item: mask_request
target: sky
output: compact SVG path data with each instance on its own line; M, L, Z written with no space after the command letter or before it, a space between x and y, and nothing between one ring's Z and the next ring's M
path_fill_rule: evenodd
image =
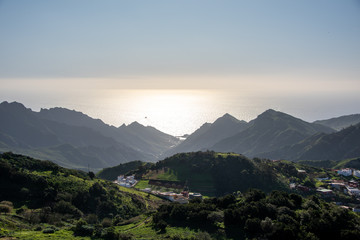
M214 90L247 96L247 100L265 97L280 109L291 111L291 106L283 107L282 102L297 102L306 98L327 103L317 106L325 109L322 115L314 108L310 110L308 101L295 112L309 119L334 115L360 112L360 53L360 0L304 0L300 1L278 0L252 0L244 1L236 0L158 1L133 0L125 1L66 0L60 1L32 0L0 0L0 101L24 101L32 107L37 108L42 105L66 104L71 101L91 102L90 98L100 100L107 97L108 91L131 89L135 90L146 89L181 90L185 89ZM335 111L329 112L330 106L335 106ZM315 112L313 118L309 112Z

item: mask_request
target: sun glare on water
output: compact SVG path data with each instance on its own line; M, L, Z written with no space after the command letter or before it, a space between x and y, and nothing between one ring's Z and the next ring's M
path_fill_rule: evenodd
M121 122L129 124L135 121L146 126L154 126L158 129L174 135L180 135L184 134L184 128L189 130L185 133L190 133L198 128L200 122L204 123L209 116L209 106L211 106L213 101L211 94L205 91L191 90L114 90L106 99L104 106L111 106L112 114L110 114L111 119L107 116L108 122ZM168 131L172 128L172 132Z

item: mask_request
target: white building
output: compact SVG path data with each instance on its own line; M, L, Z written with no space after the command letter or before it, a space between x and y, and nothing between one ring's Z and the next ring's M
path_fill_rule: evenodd
M360 171L358 170L354 170L353 173L354 176L359 177L360 177Z
M117 180L117 184L119 184L121 186L127 187L129 188L133 186L137 183L137 180L135 180L135 176L134 175L125 177L124 175L119 175L121 176L118 176Z
M352 174L352 169L346 168L347 169L342 169L337 171L338 174L340 175L347 176L351 176Z
M345 191L349 194L351 195L358 196L360 195L360 190L358 188L346 187L346 190L343 191Z
M146 189L142 189L140 190L147 193L151 193L152 189L150 188L144 188Z

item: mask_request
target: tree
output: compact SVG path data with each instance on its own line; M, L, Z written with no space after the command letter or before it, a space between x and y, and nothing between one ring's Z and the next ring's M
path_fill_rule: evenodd
M160 220L160 221L156 223L155 228L156 229L158 229L161 233L165 233L166 231L167 224L164 220Z
M95 177L95 175L91 170L88 174L88 175L92 181Z
M7 214L12 212L12 207L4 204L0 204L0 213L3 213Z

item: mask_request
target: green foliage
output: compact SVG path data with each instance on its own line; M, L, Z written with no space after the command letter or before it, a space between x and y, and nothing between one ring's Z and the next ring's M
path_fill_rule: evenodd
M49 228L45 228L42 232L46 234L50 234L55 233L55 231L59 230L58 229L54 227L47 227Z
M154 164L150 163L146 163L139 161L132 161L130 162L121 164L117 166L108 168L105 168L97 173L97 176L100 178L112 181L116 180L119 175L124 175L132 171L136 170L140 173L148 167L150 167Z
M221 222L224 223L226 238L241 239L326 239L344 239L345 236L355 239L360 238L360 233L358 227L360 224L360 217L347 210L326 202L316 197L304 198L299 195L286 193L281 191L274 191L267 195L258 190L251 190L235 198L232 194L221 198L210 198L200 202L193 202L186 205L173 204L161 206L153 217L154 227L158 229L158 225L167 225L167 229L176 226L188 227L197 229L201 231L205 231L215 236L221 229Z
M69 202L63 201L65 200L61 200L58 202L56 202L53 208L54 211L59 213L66 214L70 214L75 216L76 217L80 217L84 214L83 213Z
M7 199L24 205L18 201L23 198L29 208L41 208L45 206L52 206L51 211L60 214L75 218L79 218L85 214L95 214L101 219L113 215L121 215L123 219L130 218L139 214L146 210L147 206L144 202L152 200L129 193L120 192L119 187L112 183L101 180L91 180L87 174L78 171L65 169L58 166L50 162L36 160L23 156L9 153L0 154L0 198ZM42 220L39 212L29 211L24 214L30 223L35 223L49 220Z
M104 218L101 223L101 225L105 228L113 226L112 225L112 220L109 218Z
M147 171L154 176L154 173L159 172L159 174L155 174L155 179L169 179L176 180L187 183L191 191L200 192L205 195L210 196L221 196L227 193L238 191L245 191L249 188L258 188L268 192L274 189L281 189L285 187L277 178L276 172L272 168L268 167L269 161L261 160L256 162L238 154L221 154L209 151L207 152L198 152L177 154L171 157L158 162Z
M0 213L6 213L4 214L11 213L12 211L12 207L8 205L4 204L1 204L0 202Z
M94 229L92 225L88 225L86 221L82 219L78 220L74 229L73 229L75 237L76 236L92 236Z

